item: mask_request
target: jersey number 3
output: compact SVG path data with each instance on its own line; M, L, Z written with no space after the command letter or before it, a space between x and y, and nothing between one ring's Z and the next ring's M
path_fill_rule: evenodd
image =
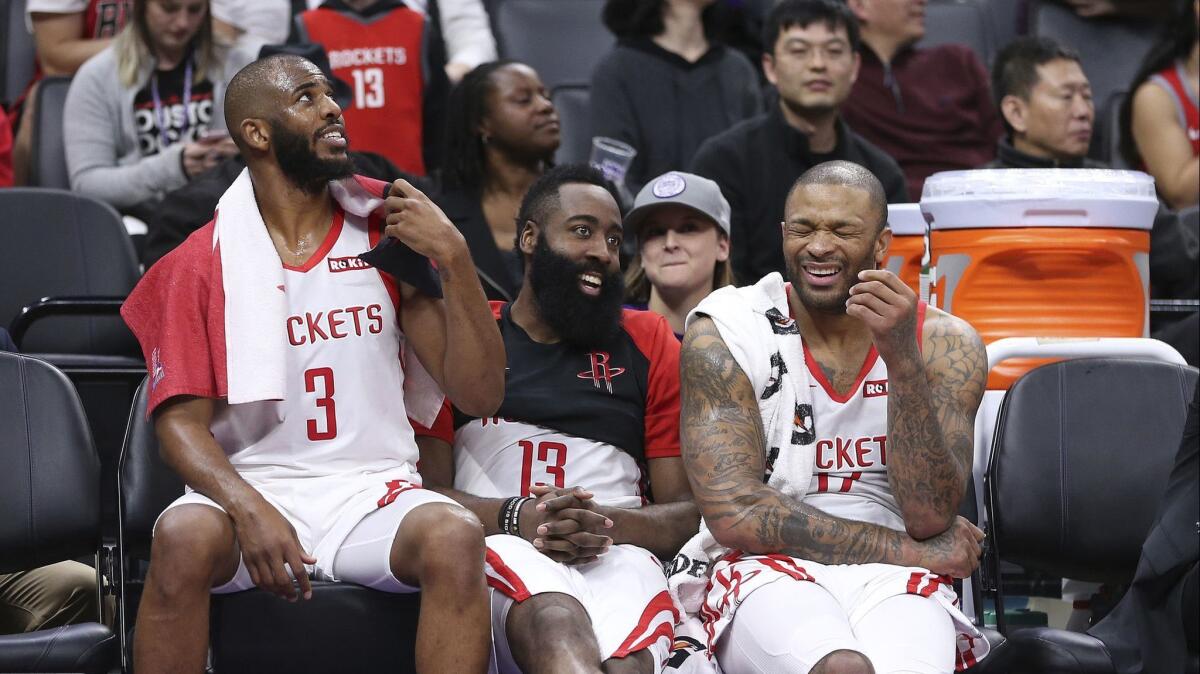
M336 406L333 398L335 391L333 369L326 367L309 369L304 372L305 391L309 393L317 393L318 379L321 383L321 391L315 402L316 407L325 411L324 430L318 430L318 419L307 419L307 436L310 441L325 441L337 437Z
M561 488L565 486L565 473L564 468L567 456L567 446L563 443L552 441L543 441L536 444L528 440L520 440L519 444L523 451L521 486L521 496L530 496L530 487L538 485L548 485L543 480L533 482L533 470L535 461L540 464L542 469L547 477L552 478L552 486Z

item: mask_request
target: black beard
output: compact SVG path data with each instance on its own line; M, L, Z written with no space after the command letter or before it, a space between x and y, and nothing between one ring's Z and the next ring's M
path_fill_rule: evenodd
M530 284L541 319L568 345L584 350L590 350L605 344L615 336L620 326L625 282L620 272L605 273L604 269L592 264L578 264L552 250L547 243L544 236L540 235L530 261ZM580 273L593 271L603 278L599 297L586 296L578 287Z
M353 175L355 167L348 155L339 158L321 159L312 148L312 137L293 132L282 125L272 121L270 125L272 136L272 149L281 170L288 180L306 194L313 195L320 194L330 181L342 179Z
M823 260L827 262L841 262L847 274L844 288L839 293L815 295L810 293L807 286L803 282L803 263L809 261L807 258L800 260L786 259L785 263L788 279L804 307L827 314L844 314L846 310L846 303L850 297L849 288L858 282L858 273L863 270L878 268L874 260L874 246L872 245L869 253L854 266L847 260L835 259Z

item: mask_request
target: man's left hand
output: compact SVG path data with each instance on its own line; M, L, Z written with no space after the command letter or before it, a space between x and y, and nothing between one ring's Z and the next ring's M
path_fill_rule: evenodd
M385 235L396 239L406 244L416 252L440 264L445 264L449 256L466 250L465 238L437 205L422 192L405 180L399 178L393 184L385 204L387 208Z
M862 321L870 331L877 350L889 368L896 367L907 359L919 360L916 325L916 314L918 300L914 292L893 273L886 270L864 270L858 273L859 282L850 288L846 313Z

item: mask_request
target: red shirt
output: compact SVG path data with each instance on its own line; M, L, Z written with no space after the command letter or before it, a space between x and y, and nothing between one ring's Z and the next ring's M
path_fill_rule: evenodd
M11 130L7 117L2 107L0 107L0 188L12 186L13 182L12 159L12 148L13 142Z
M997 143L1004 131L990 93L988 75L983 65L969 48L961 45L945 45L928 48L906 48L896 54L889 65L885 65L871 49L864 44L859 76L840 113L852 129L895 159L906 174L909 195L914 201L919 199L925 177L940 171L973 169L994 159Z

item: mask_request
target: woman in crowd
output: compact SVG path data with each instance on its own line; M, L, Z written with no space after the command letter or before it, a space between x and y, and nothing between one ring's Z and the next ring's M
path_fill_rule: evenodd
M634 194L650 177L689 166L695 151L706 139L762 111L762 100L757 70L745 56L714 41L713 28L718 22L715 13L721 9L713 0L607 0L602 20L619 41L593 71L590 98L594 135L615 138L631 145L639 152L626 176L626 184Z
M478 66L464 76L449 97L444 165L438 177L437 203L464 234L488 299L514 301L522 281L521 261L514 250L517 212L527 189L550 166L561 139L557 113L537 73L527 65L511 61L494 61Z
M121 210L158 198L238 151L225 131L222 110L225 83L242 62L230 58L214 44L207 0L133 0L133 16L112 44L84 64L73 79L64 107L64 139L72 189L104 201Z
M678 338L682 337L686 315L714 290L734 283L729 257L730 207L714 181L689 173L669 172L652 180L643 187L624 223L626 232L637 237L637 253L631 262L626 277L626 301L634 308L648 309L665 317Z
M1200 202L1200 112L1196 94L1200 86L1200 42L1197 38L1197 15L1200 11L1200 0L1181 2L1181 15L1169 24L1169 36L1150 51L1130 88L1132 95L1126 99L1121 112L1121 153L1130 166L1143 168L1154 177L1160 195L1171 208L1180 209Z

